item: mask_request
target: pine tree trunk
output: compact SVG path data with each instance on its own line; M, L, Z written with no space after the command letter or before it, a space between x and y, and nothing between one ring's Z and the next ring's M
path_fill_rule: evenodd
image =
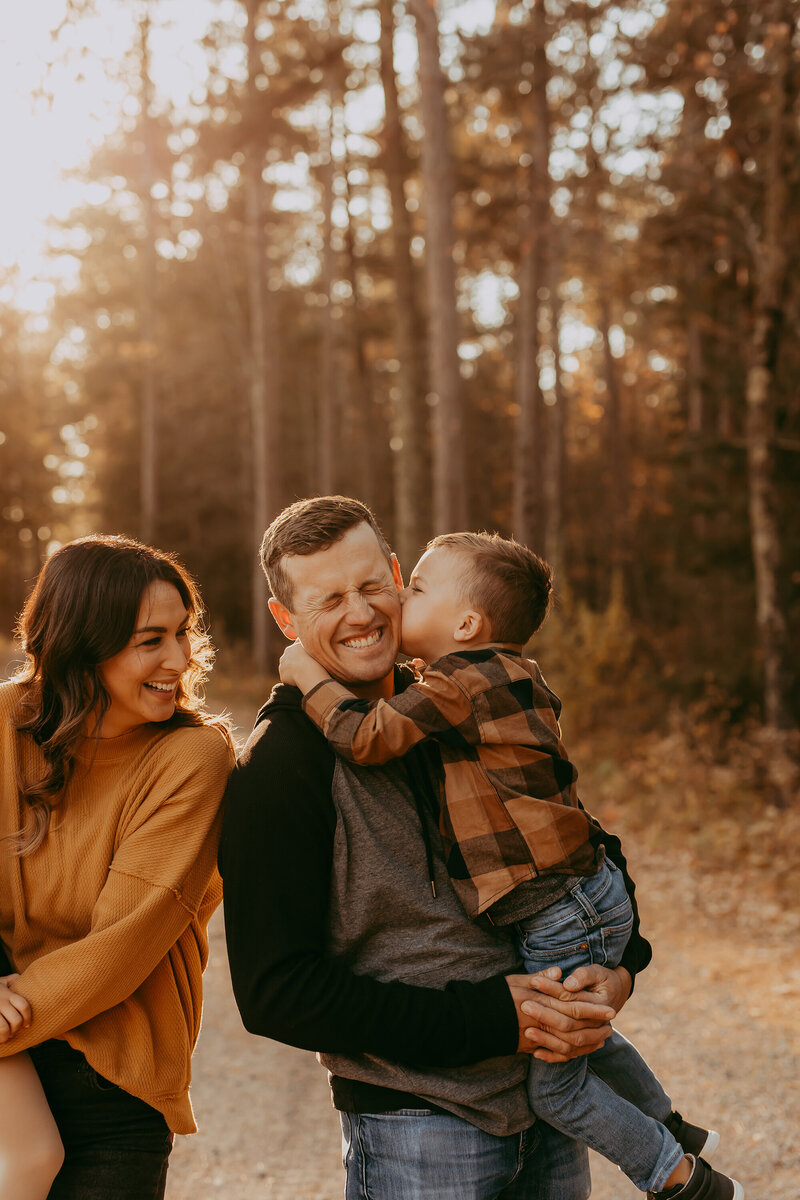
M528 171L528 215L522 239L519 315L517 335L517 373L516 396L518 409L513 510L515 537L532 546L542 546L545 538L545 463L543 401L539 379L541 350L540 293L549 283L546 258L551 219L549 162L550 146L550 119L546 88L550 70L546 54L547 31L544 0L537 0L531 11L530 31L533 65L531 101L527 118L531 162Z
M155 179L154 170L153 119L150 113L153 87L150 75L149 42L150 18L146 13L140 24L141 69L142 175L140 184L144 219L144 239L142 249L142 272L140 328L141 355L140 464L140 536L144 542L151 543L156 539L157 495L157 449L156 414L157 410L156 379L156 290L155 207L152 190Z
M252 489L252 526L248 540L256 547L260 545L265 529L275 514L277 495L275 464L277 460L274 393L275 387L274 370L270 378L267 345L274 352L274 339L266 289L266 265L262 178L263 138L254 132L246 148L243 166L247 257L249 405L250 409L250 454ZM257 554L253 553L253 565L251 577L251 632L253 665L258 672L265 672L268 666L270 620L267 607L266 585ZM247 0L248 113L254 130L258 93L255 80L260 68L259 44L255 35L259 0Z
M348 208L348 221L344 232L346 274L351 290L350 318L349 323L351 374L347 387L347 408L352 467L347 487L373 509L376 505L376 485L373 466L375 459L372 441L372 416L373 410L368 368L364 346L363 318L359 287L358 268L352 217L350 213L351 194L347 161L343 170ZM344 119L344 107L342 103L339 110ZM342 130L346 145L346 129Z
M410 254L411 226L407 210L404 183L410 170L403 142L403 134L393 61L394 27L393 0L379 0L381 27L380 47L381 57L380 69L385 102L384 144L382 160L391 201L392 214L393 274L395 289L393 328L396 355L399 366L393 381L392 420L395 549L404 571L408 572L427 538L429 529L425 482L428 455L425 434L426 415L424 396L426 372L416 346L416 297L413 262Z
M562 309L558 291L560 282L560 240L553 235L550 240L548 275L555 375L555 404L546 411L549 418L547 431L544 476L544 499L545 517L544 552L558 579L564 566L564 501L565 491L567 398L561 362L560 333Z
M694 307L689 308L686 331L687 415L687 432L698 437L703 433L705 425L704 380L705 375L703 345L703 337ZM691 261L687 270L687 281L692 299L698 294L699 274L696 263Z
M630 496L629 473L630 468L617 366L610 346L611 311L606 295L600 292L598 330L602 337L606 403L604 419L606 474L610 510L611 545L609 559L621 596L628 597L628 575L631 561L629 507ZM601 270L600 279L611 279L610 270Z
M428 341L433 422L433 463L434 527L437 532L464 528L468 524L463 389L458 357L458 330L452 209L454 188L445 99L445 82L440 63L437 9L434 0L410 0L409 7L415 19L418 43L422 122L424 130L421 149L426 225L425 261L428 305Z
M783 729L790 725L788 694L789 669L786 622L779 591L781 543L777 518L772 445L774 434L774 401L773 394L782 320L788 257L783 242L788 214L788 189L785 175L786 125L790 117L787 100L787 81L791 52L791 23L782 3L771 4L774 73L771 78L772 109L766 150L764 210L764 226L755 267L756 281L750 363L746 382L748 486L752 553L755 577L757 637L763 675L764 720L768 727Z
M322 175L323 183L323 209L324 215L321 289L325 298L325 305L322 311L322 329L320 359L320 377L318 439L318 488L323 495L337 492L336 478L338 457L336 452L337 406L337 331L334 313L333 283L335 278L336 256L333 244L333 217L335 168L333 158L333 131L334 89L331 80L328 91L330 111L326 146L321 150L324 162Z

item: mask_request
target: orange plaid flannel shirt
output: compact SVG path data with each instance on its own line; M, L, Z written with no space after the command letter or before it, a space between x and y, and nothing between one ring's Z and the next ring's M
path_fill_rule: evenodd
M339 755L360 765L377 765L403 755L425 738L437 740L445 771L440 823L449 875L469 915L476 916L520 884L543 874L592 875L596 869L595 851L589 840L595 822L579 804L576 787L577 773L562 744L559 722L561 702L545 683L537 663L507 649L491 648L447 654L426 669L420 679L389 700L360 700L335 680L322 682L304 697L303 708Z

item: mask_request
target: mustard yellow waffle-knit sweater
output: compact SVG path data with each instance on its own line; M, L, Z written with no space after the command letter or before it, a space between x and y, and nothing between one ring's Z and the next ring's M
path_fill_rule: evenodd
M220 804L234 757L221 731L209 726L171 729L151 723L119 737L85 741L80 750L74 776L52 818L47 838L35 852L19 858L0 840L0 939L21 977L14 987L30 1001L33 1017L31 1026L0 1047L3 1057L53 1038L64 1037L103 1076L162 1112L174 1133L192 1133L196 1128L189 1098L190 1061L200 1025L203 970L208 956L207 924L222 895L216 857L221 817ZM14 718L23 688L15 683L0 683L0 838L17 831L24 821L17 785L17 767L21 757L26 777L39 777L43 768L42 754L29 736L15 733Z

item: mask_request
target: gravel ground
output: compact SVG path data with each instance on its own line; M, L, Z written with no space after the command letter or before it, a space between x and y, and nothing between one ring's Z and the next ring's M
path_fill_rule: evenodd
M798 1104L800 1097L800 922L781 913L752 887L746 904L731 881L699 881L689 858L666 865L655 857L634 859L631 870L640 885L643 926L655 944L655 958L617 1024L645 1055L685 1116L721 1130L723 1140L715 1163L743 1181L748 1200L797 1200L799 1195ZM212 929L212 957L207 976L205 1018L195 1061L193 1096L200 1134L177 1139L167 1190L167 1200L339 1200L343 1189L338 1121L330 1106L325 1074L312 1055L254 1037L242 1029L232 999L225 960L223 929L218 913ZM630 1200L641 1195L617 1169L593 1155L593 1200Z

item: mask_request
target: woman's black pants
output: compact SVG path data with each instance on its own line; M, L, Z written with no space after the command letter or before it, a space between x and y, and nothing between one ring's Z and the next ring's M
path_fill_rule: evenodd
M172 1136L162 1114L99 1075L80 1053L63 1041L52 1040L30 1050L65 1148L65 1161L49 1192L49 1200L163 1200Z

